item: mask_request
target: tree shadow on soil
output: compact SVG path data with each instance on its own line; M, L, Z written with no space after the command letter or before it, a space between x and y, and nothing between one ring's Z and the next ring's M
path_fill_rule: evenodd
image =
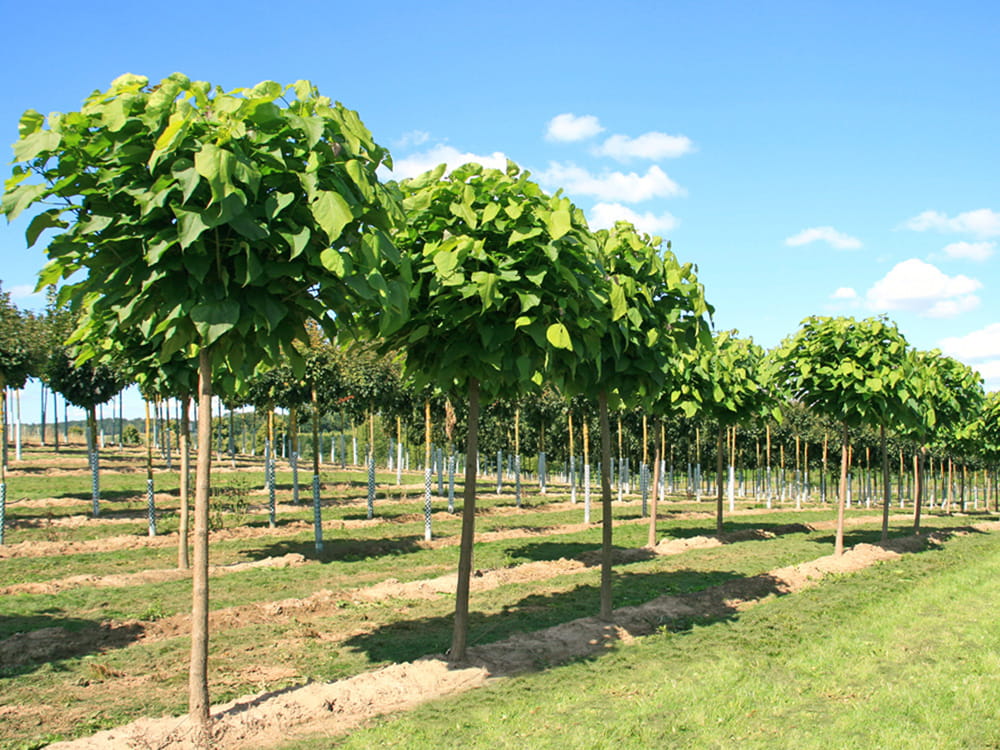
M110 623L60 616L61 609L24 616L0 616L0 678L29 674L54 661L99 653L109 649L123 648L138 640L144 631L143 623Z
M613 583L613 599L616 607L631 607L664 596L701 599L695 606L677 609L676 616L669 617L651 613L645 627L630 623L629 630L650 633L660 627L679 632L690 629L694 623L708 623L736 617L738 611L731 603L737 589L750 588L755 598L781 592L778 582L768 576L758 576L753 580L732 571L699 571L684 569L667 572L647 573L616 573ZM504 605L498 611L487 613L474 611L470 613L469 646L474 647L490 644L520 633L528 633L564 624L599 611L599 584L580 584L567 591L528 595L514 604ZM395 662L410 661L428 654L443 653L450 645L454 615L449 615L398 621L348 639L344 646L366 654L371 662ZM614 632L613 624L604 623L596 626L602 631ZM476 599L489 594L472 594L474 607Z

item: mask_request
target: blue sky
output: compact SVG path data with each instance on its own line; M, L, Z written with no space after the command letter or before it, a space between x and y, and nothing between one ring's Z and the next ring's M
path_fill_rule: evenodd
M323 93L358 111L379 142L392 150L398 177L442 161L514 159L551 191L561 187L597 226L621 216L670 240L679 259L696 263L719 328L736 328L766 347L774 346L809 314L890 315L914 347L939 348L980 369L990 389L1000 388L1000 44L1000 5L990 2L588 2L515 1L502 4L427 2L172 3L147 9L128 2L6 4L8 78L6 95L0 102L0 142L11 144L23 110L67 111L126 71L158 79L176 70L227 88L310 78ZM41 248L24 249L25 219L0 224L0 281L22 307L40 304L26 294L44 260Z

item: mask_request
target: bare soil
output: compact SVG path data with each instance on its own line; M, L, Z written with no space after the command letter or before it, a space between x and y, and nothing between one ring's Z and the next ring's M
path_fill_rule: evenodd
M660 597L641 605L616 609L611 623L589 616L533 633L514 635L502 641L470 649L465 662L457 665L437 654L330 683L311 683L298 687L247 696L213 708L212 747L261 748L283 742L298 733L323 734L333 737L354 729L377 716L406 710L427 701L472 689L493 680L600 653L618 643L626 644L676 619L731 616L771 596L791 594L816 584L829 574L855 571L931 544L941 544L953 535L1000 530L1000 521L924 536L902 538L887 546L857 545L839 557L832 555L749 578L729 582L690 595ZM187 717L142 718L125 726L73 741L50 745L61 750L105 750L123 748L196 748L194 729ZM388 581L354 592L355 597L373 599L446 595L454 591L454 576L407 583ZM559 560L482 573L474 579L473 586L489 587L524 576L543 578L586 568L585 561ZM733 541L705 537L660 543L654 554L677 554L691 548ZM322 592L313 597L259 605L271 609L271 617L304 607L319 606Z

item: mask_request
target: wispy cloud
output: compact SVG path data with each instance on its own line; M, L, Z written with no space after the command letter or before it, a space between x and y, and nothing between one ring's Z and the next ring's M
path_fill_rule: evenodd
M800 246L820 241L824 242L836 249L848 250L862 248L862 242L856 238L841 232L830 226L808 228L786 239L785 244L789 246Z
M502 152L494 152L490 154L477 154L469 152L463 152L449 145L437 145L428 150L395 160L393 169L389 174L389 178L399 180L414 177L434 168L442 163L447 163L449 171L466 163L475 162L490 168L505 169L508 157Z
M974 361L989 359L1000 359L1000 322L990 324L983 328L962 336L944 338L938 343L944 354L965 360Z
M683 195L685 191L656 165L651 166L643 175L633 172L625 173L617 171L603 173L596 175L585 169L570 163L565 164L552 162L547 169L536 174L539 182L554 189L562 187L568 194L592 196L602 202L615 203L636 203L655 198L672 197Z
M413 130L405 133L393 143L393 147L402 149L409 148L415 148L427 143L430 139L430 133L419 130Z
M922 316L939 318L952 317L976 308L980 303L979 297L972 293L983 287L980 281L963 275L949 276L933 265L918 259L913 258L899 263L867 291L866 300L869 307L877 311L889 311L898 310L912 312Z
M855 289L848 287L841 287L837 289L830 295L830 299L835 300L849 301L858 299L858 294Z
M574 142L588 139L604 131L597 117L590 115L577 116L571 113L564 113L556 116L549 121L546 134L546 140L561 142Z
M639 213L630 208L619 203L602 203L595 204L587 214L589 227L596 229L613 227L616 221L627 221L631 223L640 231L652 235L662 235L676 228L679 223L678 219L668 212L657 214L650 212Z
M937 211L925 211L916 216L909 219L902 224L903 228L915 231L927 231L931 230L945 232L971 234L978 237L987 237L1000 236L1000 213L985 208L961 213L953 217Z
M950 258L978 261L984 261L989 259L995 252L996 246L996 242L983 241L979 242L968 242L962 241L948 244L943 249L944 254Z
M676 158L694 151L694 143L684 135L676 136L654 131L633 138L623 135L613 135L592 150L596 155L607 156L622 162L637 159L659 160L665 158Z

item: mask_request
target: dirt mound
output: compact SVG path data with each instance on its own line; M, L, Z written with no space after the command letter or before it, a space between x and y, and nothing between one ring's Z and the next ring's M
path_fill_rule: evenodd
M660 597L644 604L615 610L610 622L593 617L583 618L533 633L518 634L498 642L470 649L463 665L448 664L442 657L429 657L410 663L398 664L333 683L313 683L301 687L247 697L213 708L212 745L222 747L263 747L283 741L296 732L341 734L380 714L400 711L432 699L482 686L490 678L511 675L596 654L615 645L655 631L661 625L703 617L728 617L770 596L789 594L815 584L827 574L857 571L874 563L899 558L899 551L865 544L856 546L839 557L831 555L805 563L730 582L689 595ZM80 740L50 746L62 750L102 750L144 747L193 748L193 729L186 716L142 720ZM571 567L577 561L564 561Z

